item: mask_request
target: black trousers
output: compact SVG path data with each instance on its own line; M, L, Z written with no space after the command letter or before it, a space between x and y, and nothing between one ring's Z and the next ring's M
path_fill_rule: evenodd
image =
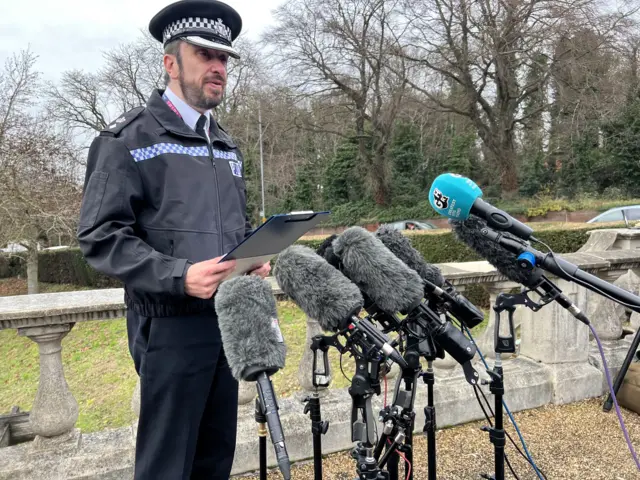
M130 310L126 313L130 351L141 382L141 400L135 456L135 480L182 480L192 479L229 480L235 450L238 400L238 384L232 375L222 348L221 337L215 313L212 308L202 313L188 316L156 318L141 316Z

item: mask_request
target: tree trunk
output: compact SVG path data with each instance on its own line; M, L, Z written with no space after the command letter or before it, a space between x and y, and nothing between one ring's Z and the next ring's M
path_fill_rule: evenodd
M372 184L375 203L381 206L388 206L390 199L390 193L389 176L387 172L387 166L386 157L387 145L385 141L384 143L377 146L372 161L372 168L370 172L370 176Z
M495 142L491 142L483 149L489 164L497 168L500 176L500 183L502 191L502 198L509 199L515 197L518 192L519 183L518 181L517 156L513 139L513 135L506 135L501 141Z
M35 294L39 293L38 272L38 251L36 245L31 245L33 246L29 246L27 253L27 274L28 294Z

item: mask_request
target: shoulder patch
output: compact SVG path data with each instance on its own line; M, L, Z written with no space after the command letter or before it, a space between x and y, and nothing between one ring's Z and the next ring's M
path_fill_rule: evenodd
M100 134L103 135L117 136L123 129L143 112L146 108L141 106L142 107L137 107L123 114L115 120L110 123L107 127L102 130Z

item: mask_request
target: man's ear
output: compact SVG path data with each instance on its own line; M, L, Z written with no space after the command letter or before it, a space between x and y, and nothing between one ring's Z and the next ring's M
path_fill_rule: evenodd
M163 64L166 72L171 79L175 79L179 77L179 66L176 55L165 54L163 57Z

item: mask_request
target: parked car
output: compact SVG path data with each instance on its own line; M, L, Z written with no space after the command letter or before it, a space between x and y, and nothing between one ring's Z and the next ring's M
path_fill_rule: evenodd
M640 221L640 205L634 205L632 206L618 207L607 210L586 222L589 223L621 222L624 222L628 225L630 223L634 224Z
M429 222L420 221L414 220L406 220L385 224L384 226L397 230L423 230L438 229L435 225Z

